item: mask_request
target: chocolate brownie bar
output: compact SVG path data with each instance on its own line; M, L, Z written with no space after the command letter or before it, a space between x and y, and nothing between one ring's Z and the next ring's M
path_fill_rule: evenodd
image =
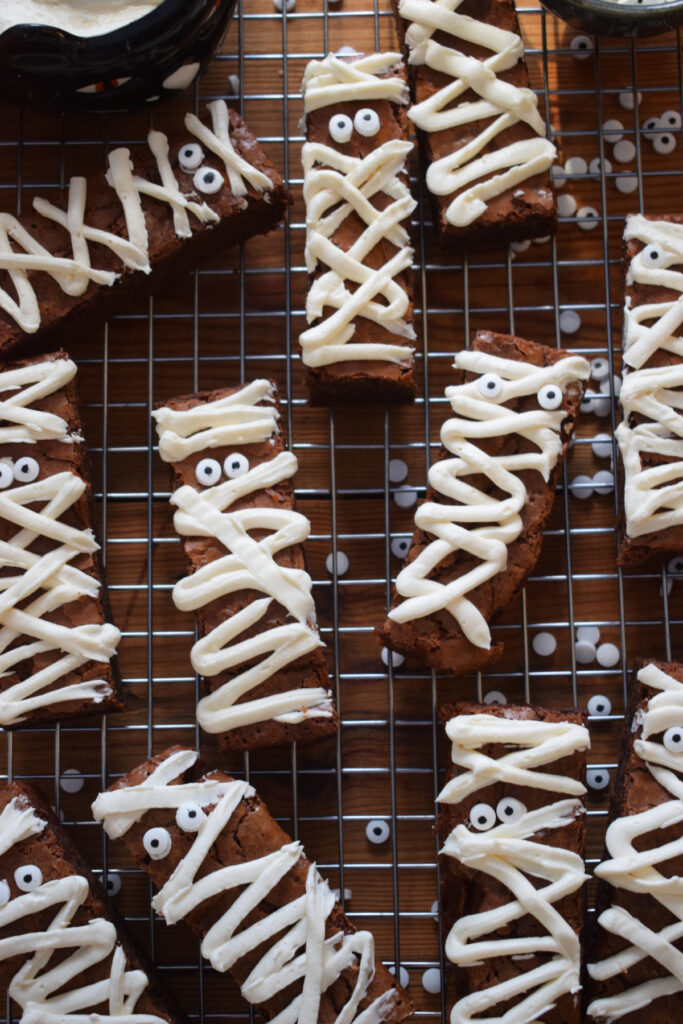
M614 790L604 858L595 871L598 880L595 921L591 937L587 987L590 1000L586 1014L590 1020L673 1024L680 1021L683 1010L683 990L679 967L683 946L683 908L680 897L683 868L683 804L681 800L683 763L683 664L641 660L634 665L619 768Z
M202 953L217 971L231 973L245 997L267 1020L285 1011L284 1020L311 1020L331 1024L342 1014L347 1022L359 1018L397 1024L413 1011L404 992L375 956L372 934L354 929L299 843L290 841L248 782L234 780L220 770L205 772L194 751L175 746L137 767L96 798L92 812L111 838L121 838L128 851L159 888L152 907L170 924L184 919L202 938Z
M253 235L269 231L283 219L288 199L282 180L240 117L219 99L209 104L212 128L191 114L185 116L185 130L169 144L166 134L151 130L146 147L113 149L108 155L108 170L89 179L73 176L67 189L50 201L36 197L32 209L17 218L8 213L0 214L0 354L7 354L38 330L42 340L71 331L84 322L118 313L137 293L147 293L170 275L195 264L198 258L210 258Z
M411 265L414 258L409 236L410 216L416 205L409 191L406 160L413 147L408 139L406 74L397 52L339 57L334 54L308 65L302 82L307 139L302 151L306 213L306 265L310 276L306 305L307 329L299 336L310 401L313 405L409 403L415 397L413 342L414 338Z
M97 544L92 533L91 491L74 382L77 366L63 351L37 358L0 364L0 541L3 569L0 579L0 725L7 728L54 722L77 716L119 710L124 706L115 653L121 635L111 622Z
M185 1024L184 1015L129 934L80 855L61 828L51 810L37 791L22 783L14 783L0 790L0 984L19 1008L23 1023L58 1020L63 1024L83 1024L83 1020L106 1021L111 1024Z
M460 250L544 236L555 232L557 224L556 203L548 171L557 155L537 108L537 97L531 92L514 0L465 0L456 7L429 0L392 0L400 36L403 40L415 103L407 114L417 128L427 167L426 182L433 203L434 219L443 240Z
M155 411L161 459L171 464L176 528L183 540L189 575L175 586L173 595L177 608L196 611L200 637L191 654L194 670L206 678L210 692L198 705L197 716L202 729L218 735L222 748L247 749L324 736L336 731L338 724L317 626L310 576L306 573L302 544L311 529L308 519L294 510L293 476L298 468L295 456L285 449L280 425L277 386L270 380L256 380L247 385L170 399Z
M585 716L577 710L461 703L440 713L453 746L446 784L438 798L441 808L437 826L441 841L441 901L446 957L456 968L449 971L448 1003L455 1008L453 1019L541 1020L546 1024L580 1024L581 946L584 911L584 795L585 751L591 746Z
M638 214L627 217L624 236L624 264L625 290L623 336L623 380L619 396L623 419L615 431L620 453L619 473L623 496L619 529L619 565L633 567L652 557L683 551L683 422L676 393L683 383L683 361L680 350L681 298L683 291L683 214L648 217Z
M489 624L514 598L539 560L543 529L553 505L557 469L569 446L590 365L582 357L507 335L481 331L474 336L471 348L455 357L460 382L445 389L455 416L443 424L441 458L431 466L426 501L417 509L411 548L397 580L390 615L378 632L382 644L435 668L462 674L492 663L502 652L502 643L492 644Z

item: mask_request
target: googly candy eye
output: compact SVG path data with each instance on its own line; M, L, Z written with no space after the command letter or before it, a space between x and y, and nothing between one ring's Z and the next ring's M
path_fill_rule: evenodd
M561 406L563 399L563 393L559 386L551 384L545 384L539 391L537 396L539 405L546 410L556 410Z
M655 152L661 155L667 155L674 151L676 147L676 137L671 133L663 133L655 136L652 140L652 146Z
M33 481L38 477L40 470L39 463L33 458L29 456L23 456L14 463L14 478L17 482L24 483L29 483Z
M589 715L597 717L610 715L612 710L611 702L607 696L597 694L590 697L587 703L587 710Z
M350 141L353 133L353 121L347 114L334 114L330 119L328 126L329 133L332 139L339 144L344 144Z
M380 126L380 118L376 111L370 108L362 108L355 113L354 122L354 127L359 134L366 137L373 137L379 132Z
M224 178L220 172L210 167L201 167L196 172L193 178L193 182L196 189L200 192L206 194L214 194L220 191L224 184Z
M195 475L198 483L204 486L213 486L221 479L221 468L220 464L217 460L210 458L204 458L197 463L195 470Z
M605 789L609 785L610 777L607 769L595 767L588 767L586 770L586 783L589 788L597 791Z
M471 808L469 820L473 827L480 831L488 831L496 824L496 814L494 810L491 806L484 803L478 803Z
M4 907L9 901L11 897L11 892L9 886L5 880L0 880L0 907Z
M672 575L683 575L683 555L677 555L670 559L667 565L667 572Z
M666 730L663 736L663 744L668 751L675 754L679 754L683 753L683 728L679 727L673 727Z
M641 251L641 261L648 267L655 268L660 267L663 263L664 254L661 247L655 244L649 244Z
M143 846L148 855L154 860L159 860L165 858L171 850L172 842L171 837L168 831L160 826L147 830L143 837Z
M526 812L527 808L522 802L515 798L507 797L500 800L496 807L496 813L499 820L505 823L513 823L519 820Z
M678 130L681 126L681 117L680 113L674 110L667 110L661 116L659 120L663 128L673 131Z
M249 459L241 453L231 453L224 461L223 467L227 477L231 479L239 477L247 473L250 467Z
M13 465L8 461L0 462L0 489L7 489L14 481Z
M187 143L178 151L178 159L182 170L188 172L197 170L203 162L204 158L204 151L199 143Z
M42 884L43 878L41 869L35 865L26 865L15 869L14 878L17 888L24 892L30 892L36 889Z
M406 557L410 548L410 538L406 537L394 537L391 542L391 550L393 555L398 558L402 559Z
M503 388L503 381L496 373L486 373L477 380L477 386L482 395L488 398L495 398L502 394Z
M202 822L205 818L205 814L200 806L196 804L186 804L178 809L176 816L176 822L179 828L187 832L197 832L201 826Z

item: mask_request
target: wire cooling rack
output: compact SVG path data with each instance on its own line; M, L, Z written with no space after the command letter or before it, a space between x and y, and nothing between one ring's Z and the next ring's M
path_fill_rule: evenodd
M681 210L677 187L683 167L681 130L671 153L659 154L641 126L666 111L680 112L683 87L679 38L674 35L639 42L584 39L536 5L519 7L531 78L565 159L583 157L562 187L564 216L557 237L515 252L501 248L460 261L437 247L415 162L412 182L423 213L414 221L420 396L413 408L330 412L306 407L296 339L303 323L305 287L299 84L306 61L346 44L365 49L396 47L395 31L386 0L296 0L296 9L278 13L270 0L248 0L237 14L220 55L196 90L154 113L98 119L52 117L7 109L0 110L0 184L4 209L20 209L77 174L102 164L107 146L143 139L150 123L173 130L185 110L215 96L231 96L289 180L295 200L288 227L180 280L150 301L127 309L108 325L73 339L70 351L76 360L115 620L122 630L121 666L132 696L131 710L109 719L3 736L7 777L33 779L45 790L94 867L108 878L114 897L193 1018L242 1018L246 1007L227 979L202 966L194 937L153 921L148 882L90 819L89 805L101 786L170 743L199 744L206 761L249 776L285 829L300 839L343 897L354 924L373 929L384 962L405 967L419 1017L442 1015L442 994L423 988L423 974L442 965L433 903L438 889L433 808L446 755L436 710L441 702L502 691L509 700L584 705L593 692L609 695L614 714L591 722L591 763L614 773L628 667L635 656L683 657L677 631L683 612L683 583L676 580L676 564L623 574L615 568L615 492L594 490L593 476L610 462L594 455L593 439L615 427L615 405L584 415L561 482L537 571L494 632L506 641L502 660L483 677L439 677L406 664L384 665L371 628L382 620L399 563L397 542L410 535L414 504L424 493L427 468L448 410L443 396L454 354L477 327L509 331L553 345L562 344L620 365L620 237L626 212ZM283 421L300 464L296 499L313 524L307 552L342 725L338 739L228 759L195 730L194 710L199 688L188 661L194 621L173 609L171 586L184 572L183 556L170 524L168 475L154 448L149 412L157 399L265 375L275 377L285 398ZM597 625L601 641L617 644L621 661L609 669L576 661L575 629ZM588 794L591 863L600 854L608 790ZM391 837L380 846L366 840L366 825L378 817L388 822ZM536 655L532 640L541 631L552 632L558 646L551 658ZM620 149L600 126L614 117L624 124Z

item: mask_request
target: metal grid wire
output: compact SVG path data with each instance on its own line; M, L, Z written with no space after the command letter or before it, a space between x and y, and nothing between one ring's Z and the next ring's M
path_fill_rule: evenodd
M592 692L607 693L614 713L592 723L592 764L614 771L629 664L636 655L682 657L676 629L683 614L683 587L665 565L626 575L615 568L617 496L568 487L577 475L600 470L591 443L598 432L612 432L616 416L584 416L561 483L538 569L495 631L507 644L501 661L486 675L455 680L405 664L384 665L371 628L382 619L399 564L391 542L411 534L414 501L424 494L427 471L447 409L442 389L450 380L452 357L476 328L497 329L607 357L620 366L620 238L625 212L681 210L677 186L683 163L680 130L674 152L660 157L641 130L641 122L668 109L680 111L683 92L679 38L673 35L650 41L591 42L579 61L573 31L533 3L519 7L532 80L563 155L600 159L600 166L571 176L561 190L596 212L593 231L576 215L562 219L558 237L516 253L502 249L460 260L437 248L416 162L411 183L422 204L414 225L418 362L424 387L414 407L392 411L330 412L306 407L296 338L302 324L305 288L298 87L305 62L349 42L359 49L396 47L395 31L387 0L296 0L295 11L277 13L271 0L244 0L219 57L190 98L199 112L208 98L230 94L287 178L295 199L287 227L194 274L73 343L96 486L96 498L115 620L122 629L121 663L133 704L123 716L6 736L6 777L37 780L96 869L122 890L114 897L193 1018L244 1018L248 1012L230 982L202 965L195 938L153 921L148 882L90 819L89 806L97 791L150 754L174 742L200 745L205 760L250 777L284 828L300 839L341 893L351 920L374 931L383 960L406 967L419 1017L443 1015L442 995L423 989L422 972L443 965L432 905L438 890L433 808L446 756L436 710L442 702L502 690L509 700L584 705ZM169 515L167 475L156 454L149 412L156 400L203 387L233 384L265 373L279 381L288 442L298 457L297 501L314 526L307 549L342 727L337 739L227 759L195 728L194 707L200 691L188 665L193 625L174 609L169 590L185 569ZM33 194L63 185L71 173L102 161L109 145L144 139L150 116L60 119L7 110L0 113L3 207L27 208ZM621 661L609 670L576 662L574 635L578 625L594 625L621 650ZM609 791L589 793L590 862L599 856ZM600 126L618 116L636 155L621 166ZM374 817L388 821L391 839L380 847L366 841L365 826ZM538 658L531 640L541 629L552 632L558 643L552 658ZM188 104L187 95L152 116L155 124L169 128ZM629 170L638 176L636 192L626 195L615 188L617 176ZM582 327L571 335L562 330L561 314L577 311ZM337 574L340 554L348 556L348 571Z

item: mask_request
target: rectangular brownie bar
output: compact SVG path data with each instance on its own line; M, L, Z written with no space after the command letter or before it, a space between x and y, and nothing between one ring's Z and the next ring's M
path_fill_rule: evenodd
M623 419L615 431L620 453L620 475L623 497L620 520L619 565L633 567L652 557L679 553L683 548L683 423L676 391L683 383L683 359L680 345L681 299L683 292L683 213L650 217L638 214L627 217L624 235L624 264L625 290L623 336L623 380L619 396Z
M438 832L441 839L441 915L447 961L457 968L449 971L448 1004L456 1007L450 1020L497 1020L542 1021L546 1024L579 1024L582 1020L579 992L581 987L581 946L584 912L584 863L585 831L583 807L585 751L591 746L584 713L574 710L467 703L444 707L441 715L453 747L446 783L439 796Z
M306 264L310 276L306 305L307 329L299 336L310 402L315 405L361 404L411 402L415 395L414 377L412 275L413 250L409 238L410 216L416 205L409 189L406 160L412 150L405 111L408 95L405 70L397 53L339 56L330 53L323 61L310 61L303 78L303 94L307 140L302 151L306 213Z
M72 177L68 188L51 199L35 198L32 209L17 217L0 213L0 353L5 356L38 330L43 344L53 335L62 336L84 322L118 313L137 293L147 293L170 276L256 234L268 232L282 220L289 200L281 178L239 116L220 99L209 104L212 128L191 114L185 115L185 127L170 143L165 133L150 131L147 145L110 151L107 170L90 178Z
M391 0L410 73L414 104L407 114L417 128L427 167L426 182L433 204L435 222L443 240L461 250L545 236L556 231L558 213L548 170L557 156L555 147L546 137L546 126L538 111L538 100L531 91L514 0L465 0L456 7L429 0Z
M683 987L680 970L683 911L680 894L683 871L683 820L681 752L683 748L683 665L641 659L634 665L618 772L614 788L604 858L594 872L598 878L595 921L592 929L588 969L588 1020L679 1024L683 1010Z
M6 728L52 723L76 716L120 710L124 704L115 653L121 635L111 621L97 543L92 534L91 490L75 388L76 365L63 351L36 358L0 364L0 551L4 570L0 583L0 725Z
M268 1020L283 1012L285 1020L309 1020L332 1024L342 1012L345 1020L384 1021L397 1024L413 1012L405 993L374 954L374 939L368 931L356 931L298 842L292 842L273 819L251 786L218 770L207 772L198 762L198 753L175 746L137 767L96 798L92 812L111 838L120 838L134 859L150 876L159 890L152 905L169 925L183 919L202 937L202 953L219 972L230 971L246 1000Z
M411 548L396 581L391 611L378 636L384 645L435 668L461 674L488 666L501 655L503 644L492 644L489 624L515 598L539 559L544 526L553 506L557 470L568 450L590 365L582 357L511 336L482 331L475 333L470 349L454 357L459 382L445 389L454 414L441 428L441 458L430 467L426 500L417 510Z
M197 706L197 719L204 730L218 735L222 748L249 749L324 736L337 731L338 722L316 622L311 579L306 571L302 544L311 529L307 518L295 511L292 478L298 469L296 457L285 449L280 424L277 386L270 380L256 380L247 385L169 399L155 411L161 458L171 464L175 528L182 537L189 575L175 586L173 595L177 608L196 611L200 637L191 654L193 669L206 678L210 692Z
M184 1015L115 912L78 851L60 827L49 806L37 791L22 783L13 783L0 790L0 985L19 1008L23 1024L35 1024L49 1020L78 1024L88 1020L119 1024L185 1024Z

